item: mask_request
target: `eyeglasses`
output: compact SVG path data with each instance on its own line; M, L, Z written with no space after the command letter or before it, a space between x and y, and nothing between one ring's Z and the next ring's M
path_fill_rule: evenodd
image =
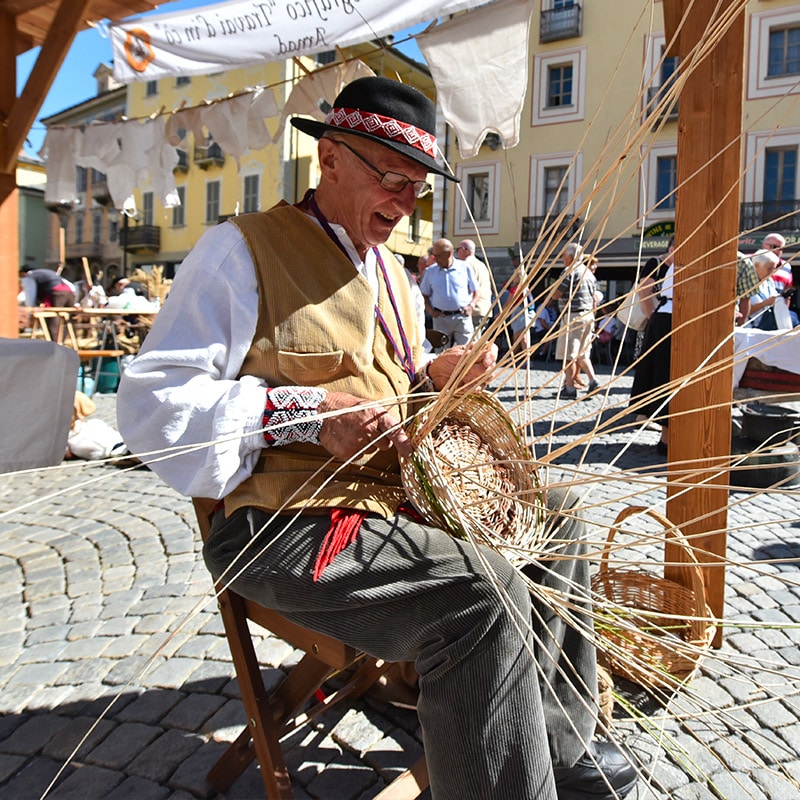
M784 249L782 245L780 245L771 243L767 243L763 246L769 249L780 250Z
M430 193L433 188L427 181L413 181L405 175L390 171L384 172L380 170L371 163L362 155L343 141L336 139L332 139L338 144L342 145L352 153L375 173L381 176L380 186L389 192L398 193L402 191L408 184L412 184L415 197L420 198Z

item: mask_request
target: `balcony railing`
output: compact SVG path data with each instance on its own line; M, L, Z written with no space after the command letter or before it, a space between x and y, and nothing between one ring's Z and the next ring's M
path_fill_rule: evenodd
M527 216L522 218L521 236L521 240L528 243L536 241L544 231L548 236L553 229L555 218L551 216ZM561 239L573 236L578 233L581 223L580 217L575 216L565 216L556 228L558 235Z
M546 10L541 12L540 33L540 43L544 43L582 36L582 10L580 4L576 3L566 8Z
M139 225L134 227L123 227L121 231L120 240L121 246L128 251L147 251L158 252L160 249L160 227L149 225Z
M205 169L212 165L220 166L224 165L225 157L218 143L214 143L208 146L195 147L194 152L194 162L200 167Z
M776 232L800 231L800 200L796 199L742 203L740 207L740 231L752 231L766 229Z
M678 121L678 100L676 100L672 106L667 108L658 107L669 88L669 84L665 84L657 87L649 87L647 91L647 115L652 116L657 114L659 120L664 119L668 121Z
M103 205L111 205L111 198L107 180L101 180L99 181L93 181L91 189L92 197L99 203Z
M103 253L104 247L103 243L97 242L76 242L66 244L65 255L66 259L79 259L83 257L91 259L98 259L103 257Z
M174 172L180 172L184 173L188 172L189 166L188 153L184 150L178 149L177 152L178 156L178 160L173 169Z

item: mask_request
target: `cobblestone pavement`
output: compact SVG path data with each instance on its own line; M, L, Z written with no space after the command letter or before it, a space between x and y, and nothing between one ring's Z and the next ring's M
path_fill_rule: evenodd
M210 598L210 580L201 561L192 507L145 469L124 470L110 465L67 461L61 468L3 477L0 487L0 599L0 796L12 800L40 797L55 779L49 798L108 798L203 798L215 796L204 775L245 722L226 644ZM621 687L628 709L618 708L615 726L621 738L642 758L653 781L632 795L639 798L796 799L800 782L800 592L798 576L800 500L794 492L750 493L738 490L730 494L729 553L738 564L729 569L724 644L707 662L686 696L670 704L668 715ZM597 432L585 447L574 443L613 414L607 405L626 401L631 379L621 377L603 393L572 405L556 398L555 370L540 363L528 378L538 394L527 410L540 452L565 446L544 475L549 483L581 476L588 518L608 523L626 503L657 506L664 501L663 459L653 449L658 433ZM421 753L416 714L367 699L294 733L286 744L297 797L327 800L366 800L376 795L391 776ZM264 636L258 645L268 680L276 680L299 655L283 642ZM255 765L225 795L233 799L264 797ZM114 421L115 396L97 395L100 417ZM519 394L508 384L500 396L511 407Z

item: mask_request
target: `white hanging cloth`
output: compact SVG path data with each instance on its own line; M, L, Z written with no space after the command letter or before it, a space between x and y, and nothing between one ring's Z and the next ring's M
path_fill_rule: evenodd
M451 19L416 37L417 44L428 62L437 90L437 99L441 106L446 120L457 132L460 153L464 159L477 156L481 143L488 132L495 132L501 137L504 149L516 146L519 141L520 119L528 81L528 48L530 23L534 5L533 0L500 0L492 4Z
M273 140L264 122L264 118L277 116L279 111L273 90L268 87L258 87L254 92L248 111L247 120L247 138L249 149L258 150L270 144Z
M47 132L45 139L38 154L46 163L46 169L47 181L45 189L45 204L71 205L77 202L75 160L78 141L78 129L72 128L50 128Z
M287 119L296 114L308 115L321 122L324 121L327 112L344 86L356 79L375 75L374 71L360 60L354 60L347 63L319 69L303 77L294 87L285 105L273 138L277 140L283 132Z
M217 101L202 109L202 120L214 140L222 149L225 154L234 158L239 167L241 157L248 149L248 113L252 97L248 94L243 94Z

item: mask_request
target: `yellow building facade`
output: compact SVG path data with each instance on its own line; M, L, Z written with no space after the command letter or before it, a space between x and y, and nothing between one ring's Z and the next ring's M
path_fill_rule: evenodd
M521 119L520 145L503 150L496 137L488 137L476 158L461 160L451 137L452 159L463 193L448 185L435 201L434 218L442 218L442 231L452 238L481 239L497 276L503 279L511 270L509 250L557 253L567 241L578 240L600 255L600 276L627 289L637 260L663 252L674 224L677 146L677 103L655 108L675 84L678 60L664 56L665 40L662 4L621 0L538 0L530 30L527 92ZM800 4L784 0L751 0L747 6L742 139L740 247L754 250L767 230L780 230L792 246L800 241L800 169L800 106L796 103L800 73ZM547 222L563 212L563 219L551 237Z

